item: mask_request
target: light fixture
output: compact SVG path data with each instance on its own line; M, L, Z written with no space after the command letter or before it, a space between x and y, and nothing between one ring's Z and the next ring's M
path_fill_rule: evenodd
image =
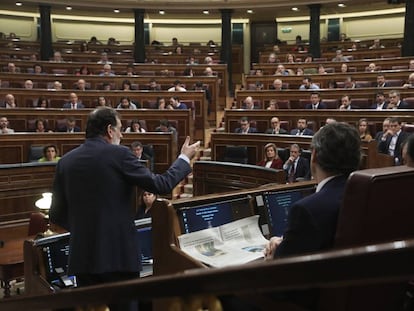
M16 2L16 4L15 2L16 6L22 6L23 5L22 2Z
M69 11L73 9L72 8L71 6L67 6L66 9L67 10Z
M45 219L47 220L47 230L41 234L45 237L46 236L50 236L54 234L55 234L50 228L49 216L49 212L52 202L52 195L54 195L50 192L44 192L46 193L42 193L42 198L38 199L35 203L35 206L39 208L40 212L45 215Z
M347 6L343 3L338 3L338 7L339 7L343 8Z
M203 14L208 15L209 13L209 11L207 10L203 10Z
M299 11L299 8L295 7L294 7L290 10L295 11Z
M120 13L120 10L118 9L114 9L114 13Z
M165 11L164 10L160 10L159 13L160 15L164 15L165 13Z
M253 14L255 12L251 9L247 9L249 10L245 11L249 14Z

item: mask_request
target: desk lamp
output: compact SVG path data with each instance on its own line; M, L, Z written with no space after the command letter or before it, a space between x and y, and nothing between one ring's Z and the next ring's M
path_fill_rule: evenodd
M41 234L45 237L50 236L56 234L50 229L49 212L52 201L52 193L50 192L44 192L46 193L42 193L42 198L38 199L35 203L35 206L38 207L41 213L44 214L47 224L47 230Z

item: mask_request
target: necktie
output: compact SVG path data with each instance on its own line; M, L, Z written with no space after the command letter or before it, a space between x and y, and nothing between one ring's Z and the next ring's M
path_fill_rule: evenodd
M288 178L288 182L291 183L295 181L295 162L293 162L291 167L289 171Z
M74 105L72 102L72 109L76 109L75 103Z

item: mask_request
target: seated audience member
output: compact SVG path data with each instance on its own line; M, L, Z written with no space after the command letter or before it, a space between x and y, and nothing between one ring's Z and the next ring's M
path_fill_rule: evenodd
M9 62L7 66L7 72L10 73L18 73L18 70L16 66L13 62Z
M235 133L243 134L254 133L258 133L257 129L253 127L250 127L250 123L247 117L242 117L240 120L240 127L235 129Z
M125 97L121 97L120 103L118 104L117 109L137 109L137 108L136 104L129 99L129 97L123 96Z
M279 158L276 145L273 143L269 143L264 146L265 159L261 161L256 164L256 165L268 168L278 169L282 169L283 163L281 159Z
M306 56L304 60L305 63L312 63L313 61L313 56L310 54L306 55Z
M279 108L279 107L276 100L275 99L271 99L269 103L269 106L265 109L268 110L278 110Z
M380 142L383 135L389 130L390 126L390 122L391 118L390 117L386 117L388 118L385 118L382 124L382 131L377 132L375 136L375 140L377 141L378 144Z
M312 92L310 96L310 103L305 106L305 109L314 109L312 110L319 109L327 109L327 105L322 102L321 101L320 94L317 92Z
M403 164L409 167L414 167L414 135L410 135L404 142L402 152Z
M126 67L125 75L129 76L133 76L137 74L135 72L134 69L134 65L132 64L128 64Z
M414 70L414 60L410 60L408 66L408 70Z
M76 74L77 75L90 75L92 74L89 69L86 65L83 65Z
M76 89L81 91L85 91L90 89L87 85L85 79L79 79L76 84Z
M185 68L183 72L183 76L193 77L194 75L194 73L191 67L186 67L188 68Z
M34 85L32 80L29 79L25 81L24 84L24 88L27 89L33 89L33 85Z
M327 73L324 66L321 64L319 64L318 67L318 74L327 74Z
M144 133L147 131L143 128L142 128L140 123L139 120L136 119L131 121L129 126L125 129L125 133Z
M283 83L281 79L275 79L272 84L272 85L269 86L269 89L272 90L279 91L283 90Z
M347 62L349 61L347 57L346 57L342 54L342 50L338 49L337 51L336 49L336 55L332 60L332 61L337 62Z
M369 49L378 49L385 48L385 46L380 43L380 39L374 39L373 43L374 44L370 46Z
M206 76L210 76L211 77L215 76L215 74L212 68L210 67L206 67L204 71L204 75Z
M141 142L139 141L134 141L131 145L131 150L136 157L140 160L149 160L149 158L143 151L143 146Z
M391 90L388 95L389 97L388 106L387 104L387 109L409 109L409 104L406 102L401 100L399 91L393 90Z
M17 106L14 95L12 94L6 94L3 102L0 103L0 108L8 108L8 109L12 108L16 108Z
M387 82L386 82L384 74L378 74L377 77L377 82L375 86L375 87L380 88L384 87L388 87Z
M53 55L53 59L52 57L51 62L58 62L56 63L64 62L63 58L62 57L61 52L57 51L55 51Z
M269 54L267 61L267 63L269 63L273 64L277 62L277 58L276 54L272 52L272 53Z
M148 85L148 90L151 91L159 91L161 90L161 86L158 84L157 83L155 79L151 79Z
M346 63L342 63L341 66L341 73L347 73L348 71L348 65Z
M112 60L111 62L108 58L108 56L107 52L103 52L102 51L101 56L100 60L96 63L101 64L112 64Z
M301 149L298 144L292 144L290 147L290 156L283 165L283 169L286 171L287 181L289 183L301 180L306 180L310 179L311 174L309 165L309 161L305 158L301 156Z
M385 100L385 96L383 92L377 92L376 94L375 103L369 108L379 110L387 109L388 104Z
M336 81L332 80L329 80L328 83L328 89L335 89L337 88L337 84Z
M176 131L175 127L171 126L168 120L164 119L163 118L160 122L159 126L155 128L155 131L158 132L172 132L175 140L177 140L178 136L177 129Z
M315 89L313 90L319 89L319 86L316 84L312 83L312 81L311 77L304 77L302 81L302 85L300 85L299 90L306 90L311 89L309 90Z
M43 67L39 64L35 64L33 67L33 73L36 74L45 74L44 70L43 72Z
M46 120L40 118L35 120L35 127L34 131L38 133L42 133L51 132L53 131L47 129L47 124Z
M128 80L123 80L121 86L121 90L126 91L131 91L132 89L132 85L130 81Z
M299 118L297 122L297 128L291 130L290 135L302 136L305 135L310 136L314 135L314 132L312 130L307 128L307 120L304 118Z
M294 55L289 53L289 54L286 55L286 63L295 63L295 60Z
M76 122L75 118L70 116L66 120L66 125L61 128L58 129L59 132L76 133L80 132L81 131L79 126L76 125Z
M280 127L280 122L278 117L272 117L271 121L270 119L271 128L267 129L265 132L265 134L288 134L288 132L284 129Z
M150 192L144 191L141 196L140 203L135 218L136 219L150 218L151 216L151 208L154 202L157 198L157 195Z
M55 91L63 90L63 86L61 82L59 81L54 81L52 86L52 90L57 90Z
M172 96L170 99L170 104L173 108L174 109L179 109L183 110L184 109L188 109L187 105L183 103L181 103L179 97L177 96Z
M274 75L278 76L279 75L286 76L290 74L289 70L285 69L285 66L282 64L278 64L277 68L274 74Z
M406 132L402 131L401 123L399 119L395 117L390 117L390 125L388 131L384 132L379 142L378 147L379 152L382 153L387 154L394 157L395 164L400 166L402 159L402 145L405 140L410 134Z
M205 64L210 65L214 64L214 62L212 58L213 57L208 56L206 58L205 56L204 62Z
M61 159L60 158L58 155L57 148L55 145L48 145L43 148L43 157L42 157L37 161L40 162L56 162Z
M99 96L98 98L96 107L112 107L110 103L108 101L104 96Z
M183 53L183 49L181 45L176 45L178 46L175 46L173 53L178 55L182 55Z
M303 76L304 74L304 69L302 67L298 67L296 70L296 75L299 76Z
M34 107L39 108L45 109L46 108L50 108L50 103L48 99L45 97L41 96L36 100L38 101L34 102L33 101Z
M63 106L64 109L81 109L86 107L78 100L78 97L76 93L73 92L69 94L69 102L66 102Z
M103 68L102 72L98 75L103 76L114 76L116 75L112 72L112 68L110 64L105 64L104 63Z
M358 130L360 137L362 141L371 141L372 139L372 137L370 133L369 134L368 124L368 120L364 118L361 118L358 122Z
M172 110L174 109L171 104L168 104L168 106L164 97L157 97L156 105L157 109L162 110L163 110L167 109Z
M262 69L256 69L254 73L254 75L259 76L263 76L264 74Z
M403 88L414 88L414 73L411 73L408 78L408 83L405 83L403 86Z
M337 120L331 117L328 117L325 121L325 125L335 123L337 122Z
M347 89L352 89L356 88L356 84L353 78L351 77L353 76L349 76L345 78L344 83L344 88Z
M341 105L339 107L340 110L346 110L359 109L359 107L352 105L352 101L350 96L348 95L343 95L341 98Z
M242 109L251 110L257 109L257 107L255 106L253 98L251 96L247 96L244 101L243 104Z
M8 117L0 117L0 134L9 134L14 133L14 130L8 127L9 126L9 122L7 118Z
M98 40L96 36L92 36L89 41L88 44L91 45L101 45L102 43L102 42Z
M375 63L371 63L366 67L366 71L369 72L373 72L377 71L377 67Z
M173 86L168 89L169 92L177 91L180 92L184 92L187 90L180 84L182 83L178 80L175 80Z
M348 36L344 33L341 33L340 36L340 41L342 42L351 41L351 39L347 37Z

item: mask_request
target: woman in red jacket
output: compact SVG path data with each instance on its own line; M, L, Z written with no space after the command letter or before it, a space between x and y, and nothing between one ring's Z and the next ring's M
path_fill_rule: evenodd
M273 143L269 143L264 146L265 155L265 159L256 164L259 166L261 166L269 168L278 169L282 169L283 165L282 161L279 157L277 152L277 148L275 144Z

